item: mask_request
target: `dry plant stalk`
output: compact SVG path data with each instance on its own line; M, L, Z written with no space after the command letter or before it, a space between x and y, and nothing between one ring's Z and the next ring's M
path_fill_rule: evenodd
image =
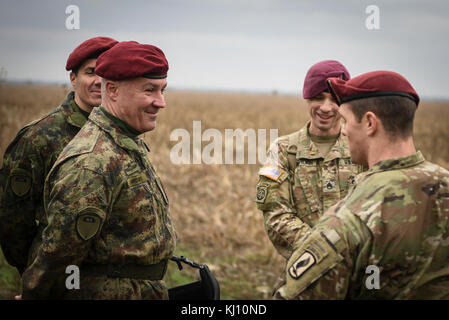
M275 252L264 231L262 214L258 211L254 202L259 164L229 165L175 165L170 162L170 150L176 143L169 140L170 133L177 128L183 128L192 133L193 120L201 120L202 129L215 128L224 134L224 129L263 129L278 128L279 136L298 130L309 120L305 101L293 96L265 95L207 92L168 91L166 95L167 108L159 113L157 129L144 135L151 149L150 157L162 179L170 199L172 216L177 230L181 247L196 253L192 258L208 264L222 283L222 289L228 298L250 299L269 298L271 290L283 267L283 259ZM54 109L63 99L68 90L64 87L10 84L0 84L0 156L22 126ZM427 159L449 169L449 102L431 102L423 101L417 111L414 132L416 147L421 150Z

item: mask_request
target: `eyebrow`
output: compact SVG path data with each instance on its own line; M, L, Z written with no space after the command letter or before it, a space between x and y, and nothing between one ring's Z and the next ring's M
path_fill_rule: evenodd
M309 99L312 100L319 100L324 98L324 94L323 93L319 93L319 94Z
M152 87L161 87L159 86L161 85L150 82L146 82L148 83L143 84L143 88ZM166 82L165 84L162 88L162 90L166 88L168 84Z

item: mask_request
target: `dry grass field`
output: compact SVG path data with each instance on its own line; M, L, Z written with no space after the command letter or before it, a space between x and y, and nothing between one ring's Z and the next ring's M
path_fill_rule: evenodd
M257 210L254 200L259 164L208 165L204 164L175 165L170 162L170 150L178 142L168 139L174 129L183 128L192 133L193 120L201 120L202 131L211 128L217 129L224 135L224 129L263 129L278 128L279 136L295 131L304 125L308 118L305 102L293 96L171 91L167 91L166 98L168 107L159 113L157 130L144 135L151 149L150 158L162 178L171 202L171 212L179 237L178 247L175 254L188 256L191 260L208 264L219 280L223 299L269 299L272 287L283 267L283 261L273 248L264 231L262 214ZM5 149L20 128L27 123L46 114L57 106L65 96L67 89L54 86L0 84L0 155L3 156ZM449 169L449 102L431 102L423 101L417 112L415 127L415 140L417 148L421 150L427 159ZM17 274L0 259L0 298L7 299L20 290ZM186 267L179 273L171 263L167 277L170 286L194 280L198 273Z

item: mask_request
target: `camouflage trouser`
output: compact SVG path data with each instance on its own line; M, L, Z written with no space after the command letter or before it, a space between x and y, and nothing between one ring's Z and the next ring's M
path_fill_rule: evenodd
M74 289L65 292L64 299L99 300L168 300L168 290L164 281L141 280L125 278L110 278L106 276L85 276L81 278L80 289Z

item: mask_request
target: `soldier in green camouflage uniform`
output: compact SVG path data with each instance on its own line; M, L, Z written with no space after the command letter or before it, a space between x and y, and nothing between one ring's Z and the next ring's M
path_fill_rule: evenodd
M293 251L293 246L316 222L327 209L345 196L352 185L355 177L363 168L351 162L346 138L340 135L340 119L337 106L331 95L327 91L326 78L332 76L340 76L345 79L349 79L349 74L344 66L337 61L327 60L318 63L311 67L306 76L303 92L303 96L307 99L311 116L311 120L299 131L277 139L270 147L266 164L259 171L259 181L257 185L256 201L258 209L262 210L264 215L264 223L267 233L275 248L284 258L288 259Z
M36 258L23 275L23 299L57 298L72 299L168 299L168 291L163 280L168 260L175 249L176 234L170 218L168 199L158 175L147 157L149 149L143 140L137 135L154 129L157 111L165 106L163 94L165 87L168 64L161 50L153 46L139 44L135 42L121 42L98 58L95 72L104 78L102 85L103 94L101 107L93 110L87 122L77 135L64 149L46 179L44 197L48 224L43 232L42 242ZM80 289L66 288L66 268L72 265L80 268ZM129 68L130 64L140 68Z
M46 116L27 125L20 130L5 152L2 171L3 179L0 183L5 190L0 195L0 244L8 263L16 267L21 274L31 259L34 251L29 246L37 247L40 241L40 234L42 230L39 226L45 218L43 203L43 190L45 178L65 145L75 136L86 121L91 109L99 105L101 101L100 94L94 91L100 91L100 78L93 73L97 56L117 43L114 39L103 37L96 37L83 42L72 52L67 61L66 70L72 70L70 76L75 90L70 92L60 106Z
M361 75L347 82L332 77L329 81L331 90L341 105L341 113L347 122L343 131L348 137L353 161L369 166L369 170L359 175L355 186L346 197L326 212L313 229L308 232L287 263L286 282L276 293L276 298L289 299L449 299L449 171L425 160L421 152L415 150L413 142L413 117L420 98L405 78L393 72L379 71ZM373 276L378 277L378 286L373 285Z

